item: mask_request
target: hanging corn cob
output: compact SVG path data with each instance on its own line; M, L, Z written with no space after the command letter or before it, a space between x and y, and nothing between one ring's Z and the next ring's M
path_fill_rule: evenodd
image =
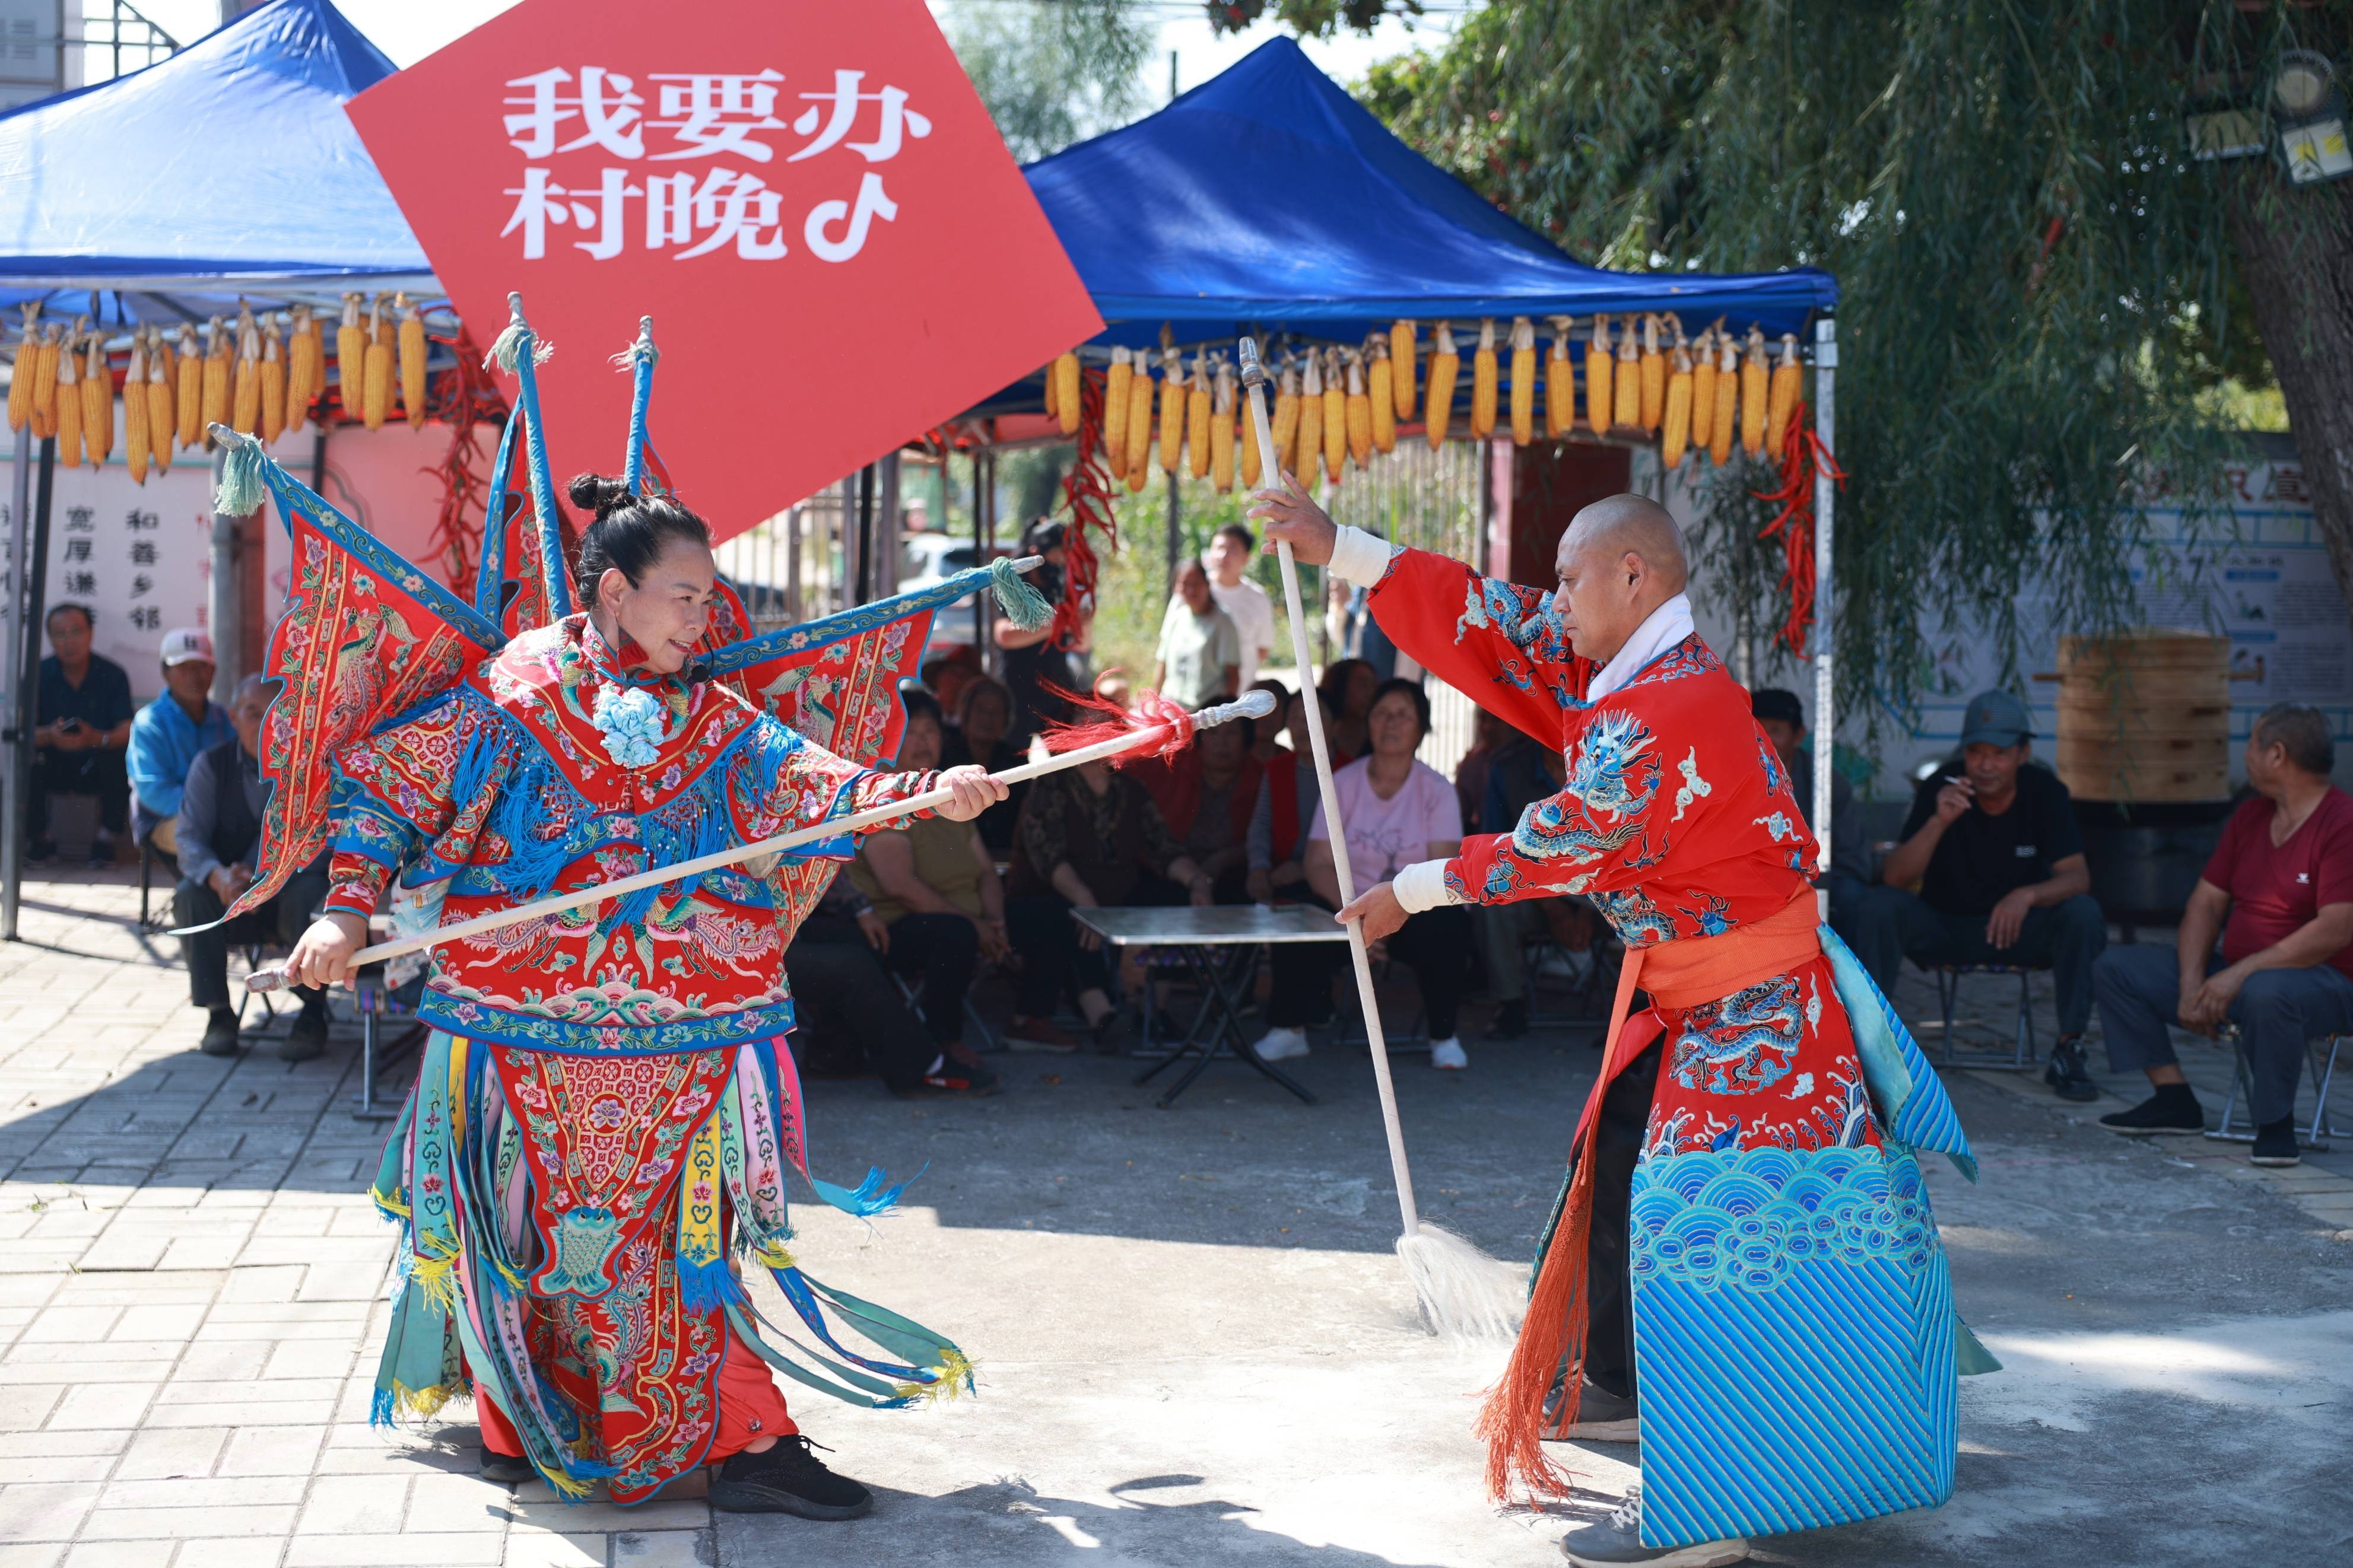
M1339 349L1332 348L1325 351L1323 416L1323 453L1329 479L1335 485L1342 479L1348 447L1345 374Z
M150 434L149 442L153 467L159 472L168 470L172 462L175 419L172 356L165 344L161 327L149 328L148 385L146 402Z
M1437 324L1430 360L1425 408L1426 434L1429 446L1434 452L1441 447L1447 437L1460 359L1448 321L1442 320Z
M1614 427L1639 430L1641 425L1641 377L1637 332L1630 320L1620 333L1613 374L1613 391L1612 423Z
M1126 439L1129 388L1133 374L1128 349L1117 346L1113 352L1106 380L1103 411L1103 446L1113 478L1124 479L1127 468Z
M1372 401L1361 355L1352 350L1345 355L1345 401L1347 448L1356 466L1361 469L1367 464L1374 448Z
M1575 423L1575 391L1573 368L1569 352L1570 317L1554 316L1549 319L1555 331L1546 366L1546 430L1548 438L1558 439L1567 433Z
M1715 334L1711 329L1704 331L1691 350L1694 365L1690 443L1694 449L1706 450L1710 448L1713 438L1716 374L1714 345Z
M1232 367L1220 356L1217 363L1210 429L1211 475L1215 489L1220 494L1231 492L1235 478L1235 430L1238 404L1238 383Z
M233 346L222 316L216 315L210 319L202 369L200 412L196 428L209 447L211 438L207 433L212 425L228 423L231 410L231 379Z
M1078 354L1073 350L1060 356L1054 362L1052 371L1056 405L1055 412L1064 435L1075 434L1081 422L1082 404L1080 387L1081 368Z
M361 317L364 296L357 291L343 295L343 317L337 330L336 358L342 411L346 419L364 416L368 337Z
M1125 434L1126 481L1131 492L1142 490L1150 461L1154 384L1150 371L1149 350L1135 350L1129 388L1129 405Z
M428 404L427 344L421 308L402 294L396 296L395 308L400 312L397 330L398 370L402 408L411 429L420 429L427 419Z
M1478 348L1474 351L1472 398L1469 429L1472 438L1482 440L1492 435L1496 424L1498 384L1494 321L1490 318L1482 321Z
M1253 491L1261 486L1267 473L1265 458L1258 442L1257 421L1252 418L1240 418L1239 428L1240 480L1244 489ZM1225 369L1221 365L1221 380Z
M1643 325L1642 349L1640 358L1640 423L1646 434L1657 434L1662 420L1667 365L1661 346L1661 316L1652 313L1646 316Z
M1195 356L1188 384L1186 415L1189 470L1194 479L1207 478L1210 468L1212 455L1208 426L1213 407L1208 356L1205 352Z
M1041 368L1041 400L1043 412L1047 417L1059 420L1057 377L1053 362Z
M287 429L299 430L307 417L311 401L316 395L318 384L310 355L312 344L313 317L309 306L293 306L286 354L287 382L284 416Z
M230 426L241 434L252 435L258 431L260 407L259 366L261 354L259 334L250 310L241 306L237 331L237 352L233 372L233 385Z
M1180 355L1173 347L1163 347L1163 377L1159 405L1160 430L1159 435L1160 462L1164 471L1173 477L1178 472L1181 461L1187 391Z
M1613 370L1608 315L1597 313L1588 340L1586 357L1587 424L1596 436L1606 434L1611 425L1613 409Z
M385 296L380 294L369 306L368 340L364 362L363 416L366 428L379 429L390 416L393 405L396 368L394 324L387 319Z
M1367 371L1368 408L1373 448L1385 454L1396 449L1397 420L1394 384L1396 367L1391 357L1388 339L1376 332L1367 342L1372 359Z
M1271 422L1271 435L1274 448L1266 478L1272 482L1284 468L1293 468L1302 402L1300 372L1295 363L1287 353L1279 379Z
M1767 421L1768 374L1764 337L1761 331L1752 326L1740 370L1741 416L1740 432L1743 447L1750 458L1763 457Z
M113 386L103 331L91 331L87 341L87 357L81 385L83 410L83 437L89 461L94 470L101 467L111 451L114 421Z
M1730 461L1738 423L1739 363L1737 344L1730 333L1719 326L1716 333L1717 361L1715 392L1715 404L1709 448L1711 461L1719 467Z
M205 438L205 383L208 359L200 350L193 324L181 326L174 363L175 387L174 399L178 446L184 450L193 448Z
M135 483L143 486L149 465L149 438L147 357L144 331L133 330L123 386L124 429L126 462Z
M56 463L69 468L79 465L82 459L83 402L80 388L79 323L69 331L62 341L54 385L56 429Z
M1410 319L1400 319L1393 324L1389 332L1389 355L1393 363L1392 381L1396 419L1400 423L1410 422L1415 413L1418 342L1418 324Z
M265 320L262 354L259 370L260 414L260 432L265 444L273 444L285 430L288 374L284 346L275 315Z
M1694 369L1687 345L1679 342L1673 350L1663 397L1662 437L1662 462L1670 472L1681 465L1690 437L1694 403Z
M1305 355L1298 405L1296 447L1292 468L1303 487L1314 487L1323 450L1324 385L1320 354L1311 352Z
M8 396L8 422L11 431L23 430L31 418L39 355L39 334L37 324L39 309L37 301L22 305L22 331L14 361Z
M30 423L36 436L46 438L55 436L57 427L57 380L61 353L62 325L52 321L44 329L35 366Z
M1771 371L1768 388L1767 450L1777 458L1784 450L1785 438L1802 389L1802 370L1798 355L1798 339L1794 333L1783 333L1781 340L1781 356Z
M1536 368L1534 325L1528 317L1515 317L1511 330L1512 370L1510 402L1512 437L1515 445L1525 447L1533 440Z

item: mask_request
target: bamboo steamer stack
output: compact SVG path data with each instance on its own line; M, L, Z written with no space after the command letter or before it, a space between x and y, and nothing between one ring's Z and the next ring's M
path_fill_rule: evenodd
M2230 642L2223 637L2174 628L2142 627L2107 637L2062 637L2060 645L2055 763L2059 775L2076 799L2107 802L2200 802L2230 796Z

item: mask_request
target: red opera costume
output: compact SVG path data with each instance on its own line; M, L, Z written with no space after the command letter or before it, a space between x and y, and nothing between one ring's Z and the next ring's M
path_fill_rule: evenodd
M1957 1319L1915 1152L1942 1151L1974 1177L1967 1142L1931 1069L1863 973L1818 920L1807 871L1816 851L1782 765L1751 717L1748 699L1694 631L1681 595L1652 615L1606 668L1574 654L1544 592L1476 575L1461 563L1342 529L1332 569L1367 585L1381 630L1429 671L1567 757L1564 790L1530 806L1512 833L1467 837L1455 858L1407 868L1395 885L1406 909L1580 894L1607 916L1628 948L1626 994L1639 982L1653 1005L1618 1026L1577 1137L1572 1173L1539 1247L1531 1308L1513 1367L1488 1414L1492 1484L1562 1489L1536 1441L1564 1419L1544 1408L1563 1364L1573 1397L1588 1335L1588 1232L1596 1211L1593 1127L1610 1079L1659 1041L1657 1080L1629 1189L1599 1196L1628 1230L1607 1239L1626 1258L1644 1479L1642 1541L1658 1547L1826 1525L1944 1500L1953 1485L1955 1373L1991 1366Z

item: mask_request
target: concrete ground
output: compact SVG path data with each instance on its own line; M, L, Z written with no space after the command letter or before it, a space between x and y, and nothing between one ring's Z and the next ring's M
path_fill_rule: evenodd
M1172 1111L1128 1084L1134 1063L1003 1057L1008 1092L984 1102L899 1103L868 1081L811 1085L812 1157L827 1173L928 1167L904 1213L871 1230L805 1205L802 1259L817 1276L950 1331L980 1363L979 1398L894 1414L796 1399L808 1431L881 1495L874 1516L849 1526L712 1515L693 1489L638 1510L569 1506L477 1480L470 1417L392 1434L364 1425L392 1237L360 1194L382 1131L352 1120L353 1030L322 1061L289 1067L263 1042L234 1064L202 1058L170 946L135 934L130 889L81 878L29 889L22 942L0 952L0 1568L388 1564L1069 1564L1532 1565L1556 1562L1562 1518L1607 1510L1632 1477L1633 1448L1597 1444L1569 1455L1592 1490L1550 1515L1486 1506L1470 1421L1503 1348L1448 1349L1422 1332L1394 1255L1395 1200L1364 1056L1324 1047L1297 1067L1322 1103L1305 1108L1242 1068L1220 1064ZM2353 1497L2343 1459L2353 1384L2353 1144L2286 1173L2254 1173L2239 1147L2194 1139L2126 1143L2089 1124L2113 1105L2062 1106L2031 1077L1957 1070L1947 1077L1986 1171L1975 1188L1940 1163L1930 1174L1962 1309L2007 1368L1964 1384L1959 1492L1946 1509L1759 1543L1763 1561L1813 1565L2345 1562L2353 1556ZM1525 1258L1547 1207L1596 1055L1587 1028L1482 1047L1459 1078L1396 1058L1424 1212L1501 1258ZM2202 1089L2220 1088L2223 1059L2202 1043L2187 1049ZM1906 1013L1933 1016L1932 997L1906 983Z

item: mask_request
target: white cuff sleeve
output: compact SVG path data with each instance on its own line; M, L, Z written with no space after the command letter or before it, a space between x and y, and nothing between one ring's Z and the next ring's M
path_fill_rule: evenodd
M1339 529L1329 570L1353 583L1367 586L1377 584L1386 573L1392 552L1391 544L1364 529L1343 525Z
M1393 879L1393 888L1399 903L1409 914L1462 902L1447 882L1445 875L1447 861L1432 859L1411 864L1401 869Z

